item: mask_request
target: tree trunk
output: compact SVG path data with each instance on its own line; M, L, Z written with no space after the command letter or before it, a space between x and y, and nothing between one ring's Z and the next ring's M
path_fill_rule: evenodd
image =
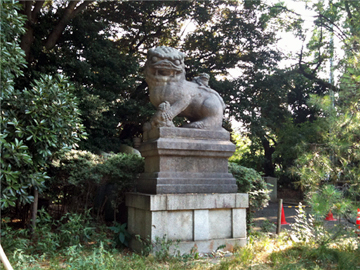
M35 1L34 7L33 5L33 1L20 1L20 2L23 6L23 14L25 14L27 18L27 21L25 26L26 30L25 34L22 36L20 45L21 49L23 49L25 53L27 62L31 62L32 61L30 51L31 53L31 47L34 41L34 30L33 26L37 23L37 17L45 1L43 0Z
M276 148L272 146L271 147L269 142L267 139L263 138L262 140L262 144L264 149L264 154L265 160L263 166L265 176L269 176L274 177L275 175L275 168L272 159L272 154L274 153L275 149Z
M39 0L37 1L18 1L23 5L23 9L22 13L27 16L27 21L25 26L26 30L25 34L22 37L20 46L24 51L26 55L26 59L29 64L33 60L31 54L31 48L33 43L35 39L34 34L34 27L38 21L38 15L45 2L44 0ZM80 12L84 10L87 6L94 1L85 1L78 6L76 5L81 1L79 0L76 1L69 1L63 15L53 28L51 33L47 38L44 45L47 50L49 50L53 48L57 42L65 28L68 24L72 18L73 18Z
M30 52L31 46L34 41L33 31L34 33L34 31L30 23L28 22L27 21L25 28L27 29L24 35L22 36L20 46L23 51L24 49L25 54L25 58L28 63L31 61L30 56Z
M36 227L36 220L38 208L38 196L39 194L37 189L35 187L34 192L34 199L32 211L32 231L33 233Z

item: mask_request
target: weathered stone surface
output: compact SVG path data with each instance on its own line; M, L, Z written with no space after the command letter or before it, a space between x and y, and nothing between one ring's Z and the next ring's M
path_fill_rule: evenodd
M209 239L210 231L210 229L209 210L194 210L194 237L194 241L201 240L205 240Z
M146 130L164 126L173 127L174 125L172 121L175 116L182 116L187 118L191 122L185 127L212 130L221 130L223 114L225 107L223 100L217 92L208 86L209 75L205 74L200 74L200 76L195 78L193 82L187 81L185 78L184 54L175 49L170 47L161 46L148 51L147 61L144 68L145 79L149 88L151 103L158 108L157 112L153 116L150 121L144 128Z
M236 238L246 238L246 209L241 209L235 208L237 209L232 209L232 220L236 220L237 221L236 225L235 223L232 223L232 229L233 237Z
M155 195L135 193L129 193L126 197L126 203L129 215L128 222L128 231L133 235L138 235L144 239L151 239L152 243L158 238L162 239L165 234L168 239L176 241L180 240L178 247L182 253L189 253L193 247L200 252L211 252L221 245L227 245L229 249L234 247L234 245L243 246L246 244L246 209L248 206L248 195L239 193L223 194L161 194ZM131 247L136 250L140 250L141 246L134 238L130 243Z
M232 175L228 171L228 158L232 155L235 150L235 145L230 142L230 135L226 130L213 131L183 128L178 128L160 127L144 133L144 142L140 148L142 156L145 157L145 172L141 175L137 181L137 192L155 194L178 193L232 193L237 191L236 181Z
M212 226L210 226L210 235L211 239L219 239L224 238L222 239L232 238L232 222L233 224L232 217L231 208L226 208L228 209L212 209L209 214L209 221Z
M237 208L249 208L249 203L248 194L242 193L220 194L162 194L156 195L137 193L129 193L126 197L126 206L136 208L148 211L179 211L191 209L194 210Z

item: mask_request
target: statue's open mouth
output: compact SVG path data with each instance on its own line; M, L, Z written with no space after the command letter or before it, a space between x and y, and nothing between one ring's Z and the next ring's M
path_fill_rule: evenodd
M167 69L155 69L155 76L160 76L158 75L163 76L173 77L181 72L179 72L179 71Z

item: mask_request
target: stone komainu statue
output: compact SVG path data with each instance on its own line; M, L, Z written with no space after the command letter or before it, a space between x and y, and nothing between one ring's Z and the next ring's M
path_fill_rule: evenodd
M191 122L183 126L190 128L195 128L213 130L221 129L222 125L223 113L225 105L219 94L208 86L209 75L203 73L192 82L185 80L184 54L173 48L162 46L148 50L148 54L144 72L146 81L149 87L150 97L151 104L159 108L145 128L150 129L154 127L166 126L173 127L174 125L172 121L175 116L182 116L187 118Z

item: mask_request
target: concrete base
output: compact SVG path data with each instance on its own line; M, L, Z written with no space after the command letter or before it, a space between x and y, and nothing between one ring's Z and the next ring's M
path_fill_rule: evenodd
M239 193L223 194L161 194L155 195L136 193L129 193L126 197L126 204L128 208L128 232L134 236L130 242L130 247L139 252L142 248L140 241L136 240L135 235L137 235L144 240L148 239L153 243L164 238L175 241L172 250L176 249L182 254L194 252L208 253L214 251L220 246L225 246L225 250L232 250L234 246L244 246L246 243L246 209L248 206L248 195Z
M185 128L178 128L160 127L144 133L144 143L140 146L140 151L145 160L145 171L137 180L136 191L141 193L154 194L219 193L237 193L236 179L228 172L228 159L234 152L236 147L230 140L230 134L225 130L214 131Z

